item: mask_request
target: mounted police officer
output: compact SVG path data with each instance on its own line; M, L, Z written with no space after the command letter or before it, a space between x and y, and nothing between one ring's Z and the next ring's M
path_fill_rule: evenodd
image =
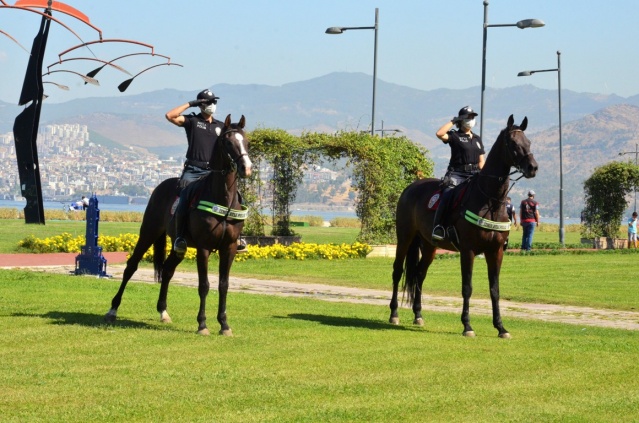
M207 176L211 171L209 164L215 144L222 131L223 123L213 118L218 98L210 89L205 89L198 94L196 100L178 106L166 113L166 118L174 125L185 128L188 144L184 166L179 182L180 198L174 217L176 228L176 236L173 248L178 256L183 257L187 249L187 243L183 236L188 207L184 188L190 184ZM201 113L181 114L189 108L198 106ZM238 252L246 247L242 242L238 248Z
M472 132L477 114L468 105L459 110L458 115L445 124L437 131L436 135L444 143L449 145L451 150L451 156L446 174L442 180L442 192L437 210L434 218L432 238L436 243L446 237L445 229L441 224L443 216L448 206L450 196L453 188L479 172L484 165L485 157L485 151L481 138L476 134ZM458 130L452 129L455 124Z

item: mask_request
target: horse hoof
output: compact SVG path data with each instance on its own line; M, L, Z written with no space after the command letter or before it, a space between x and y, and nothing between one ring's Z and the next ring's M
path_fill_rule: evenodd
M475 337L476 335L474 331L465 331L464 333L463 331L463 336L468 337Z
M400 321L398 317L392 317L389 319L389 323L395 325L399 325Z
M112 311L114 310L109 310L109 311L104 317L104 321L107 323L114 323L116 319L116 312Z
M160 321L163 323L172 323L172 320L169 315L166 311L163 311L160 315Z
M232 331L231 329L228 329L224 330L220 330L219 333L220 335L232 337L233 336Z
M420 326L424 326L424 322L423 318L419 317L421 318L416 318L413 322L414 325Z
M506 339L510 339L511 337L510 333L506 332L502 333L501 332L498 336L499 338Z
M205 336L209 336L210 334L210 332L208 328L204 328L199 330L198 329L197 334L200 335Z

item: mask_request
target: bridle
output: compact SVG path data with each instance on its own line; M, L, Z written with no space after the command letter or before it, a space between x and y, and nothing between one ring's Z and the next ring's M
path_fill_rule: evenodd
M534 154L530 151L517 160L514 151L509 144L514 143L512 134L516 132L520 132L523 134L524 131L518 128L516 128L508 131L509 136L505 146L510 162L514 164L510 165L516 169L509 173L507 177L508 178L518 172L522 174L516 179L511 179L513 182L503 196L504 200L490 196L481 188L481 184L477 183L476 185L478 189L485 197L498 203L504 203L507 194L513 187L515 183L525 176L521 168L521 164L528 156ZM506 178L502 176L488 175L480 173L476 176L481 177L496 178L501 182Z
M228 168L224 169L212 169L211 173L219 173L225 175L231 173L237 172L238 164L241 159L249 154L245 152L240 154L234 159L231 155L228 148L228 142L229 140L228 135L232 133L240 133L241 131L233 128L229 128L221 133L220 137L223 141L222 146L227 157L229 163Z
M522 174L517 180L524 176L521 168L521 164L524 159L526 159L529 155L533 155L531 151L520 157L517 162L515 155L513 151L507 143L506 148L509 157L513 167L515 167L515 171L511 172L510 175L512 175L517 172ZM520 132L523 134L524 130L516 129L509 130L509 137L508 141L511 143L514 143L512 135L515 132Z

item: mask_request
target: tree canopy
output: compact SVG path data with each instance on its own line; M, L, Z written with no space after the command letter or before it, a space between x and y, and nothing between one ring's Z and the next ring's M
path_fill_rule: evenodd
M600 236L613 238L617 236L624 212L629 205L627 197L639 183L639 167L629 162L612 162L595 169L593 173L584 183L585 198L584 221L584 236Z

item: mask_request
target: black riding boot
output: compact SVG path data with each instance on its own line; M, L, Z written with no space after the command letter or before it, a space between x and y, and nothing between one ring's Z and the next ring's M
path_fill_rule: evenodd
M453 189L449 188L444 188L442 192L439 204L434 217L433 226L432 238L434 242L438 242L445 238L445 229L441 223L444 212L447 207L449 192Z
M181 259L183 258L187 250L187 243L183 236L184 232L185 221L188 214L186 209L186 205L187 201L186 196L183 194L185 190L183 190L180 196L179 202L173 218L175 222L176 236L173 247L173 249L178 257Z

